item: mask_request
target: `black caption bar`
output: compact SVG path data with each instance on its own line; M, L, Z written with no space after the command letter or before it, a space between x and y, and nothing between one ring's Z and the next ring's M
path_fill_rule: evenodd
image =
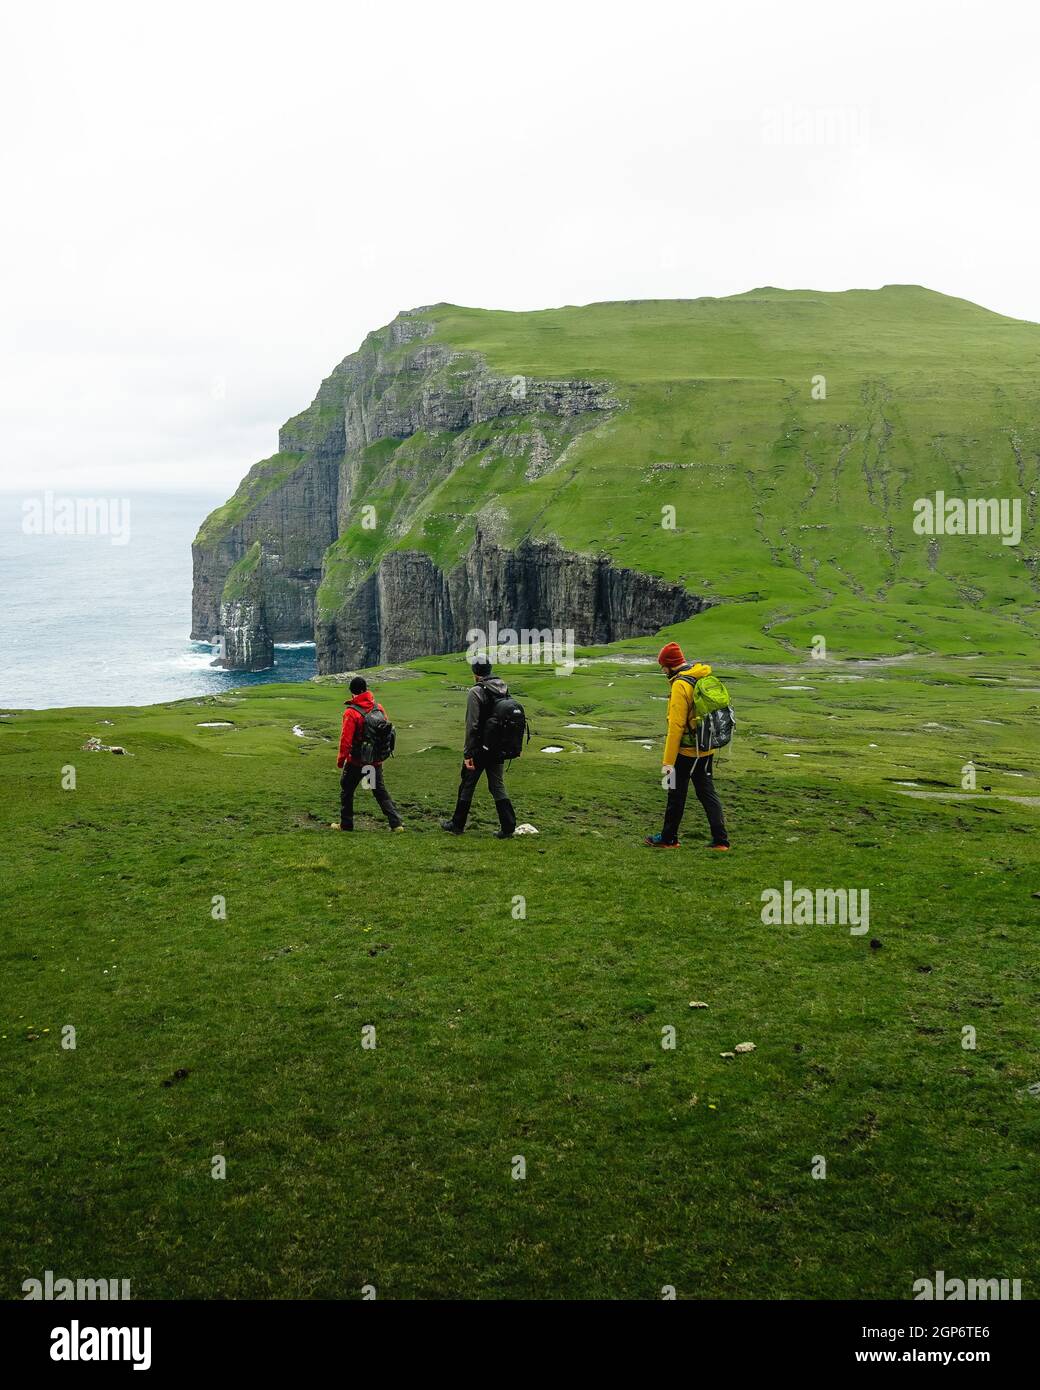
M25 1302L0 1304L5 1360L17 1359L31 1378L37 1371L72 1377L97 1371L158 1380L190 1373L299 1372L332 1355L349 1371L364 1347L366 1358L390 1354L399 1368L403 1343L356 1342L372 1334L420 1333L407 1343L425 1369L467 1366L475 1353L443 1335L460 1316L468 1333L490 1330L525 1334L510 1344L508 1367L515 1375L526 1344L532 1369L544 1369L544 1347L529 1335L542 1327L569 1337L590 1361L613 1355L622 1317L650 1355L671 1351L692 1367L706 1355L734 1370L884 1369L894 1365L976 1366L1008 1369L1031 1349L1032 1304L1019 1302L717 1302L676 1300L680 1306L611 1303L399 1302L352 1302Z

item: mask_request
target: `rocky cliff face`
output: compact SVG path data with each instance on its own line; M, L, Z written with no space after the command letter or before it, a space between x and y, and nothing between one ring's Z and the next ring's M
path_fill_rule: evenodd
M705 602L683 588L612 564L605 558L568 553L554 541L526 540L512 551L478 536L463 561L445 575L427 554L416 551L391 551L358 587L349 609L318 625L318 656L320 673L412 660L420 656L465 650L474 631L489 633L494 623L501 630L560 630L578 645L602 644L653 632L704 610Z
M246 599L237 599L222 603L220 614L221 636L223 640L221 657L212 664L233 670L256 671L268 669L274 665L274 650L263 602Z
M551 539L500 544L501 518L487 494L488 470L502 469L512 482L536 479L561 464L571 446L621 408L606 382L495 376L478 356L427 340L435 327L418 309L373 334L324 381L311 407L281 428L278 454L253 468L233 498L204 522L193 548L194 577L192 635L201 640L224 637L224 662L230 669L258 669L273 662L273 643L315 639L322 673L464 649L470 628L569 629L578 645L648 634L699 611L705 604L681 587L613 565L604 557L568 553ZM459 509L457 496L434 511L434 502L465 473L481 503L474 511ZM428 550L407 540L442 535L454 527L454 561L439 567Z
M263 551L263 595L267 624L272 642L311 641L314 621L314 596L321 578L323 555L336 538L336 512L339 464L301 454L299 466L243 516L207 543L203 538L205 527L193 546L192 637L205 641L223 633L221 607L228 575L258 541Z

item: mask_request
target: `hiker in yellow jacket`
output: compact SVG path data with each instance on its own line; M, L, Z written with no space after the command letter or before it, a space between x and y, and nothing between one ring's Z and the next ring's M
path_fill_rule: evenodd
M698 730L691 683L711 673L710 665L699 663L687 664L679 645L673 642L666 645L660 652L658 660L669 680L668 730L663 760L663 775L667 778L668 794L663 827L661 833L645 837L644 843L651 848L678 848L678 832L691 782L708 819L712 837L710 848L724 852L729 846L722 805L715 789L713 774L714 751L698 748ZM676 679L681 675L690 679Z

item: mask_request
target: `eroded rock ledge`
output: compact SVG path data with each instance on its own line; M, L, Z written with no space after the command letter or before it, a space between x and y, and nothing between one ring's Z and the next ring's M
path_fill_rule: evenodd
M391 551L354 592L352 602L331 621L317 623L319 673L323 674L463 650L470 630L488 631L493 620L500 629L570 629L577 645L602 644L651 633L703 611L710 604L682 587L611 563L608 557L574 554L551 540L526 540L513 550L487 542L479 535L462 562L445 575L427 554L417 551Z

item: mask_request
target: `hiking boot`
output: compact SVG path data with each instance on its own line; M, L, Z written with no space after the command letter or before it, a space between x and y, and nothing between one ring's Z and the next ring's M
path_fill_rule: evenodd
M708 847L717 851L730 851L730 844L723 844L709 843Z
M660 833L645 837L643 842L645 846L659 848L679 848L679 842L665 842Z
M500 829L496 834L496 838L503 839L512 838L517 824L514 810L511 801L503 799L495 803L500 823Z
M471 803L458 798L452 816L448 819L440 822L441 829L449 833L460 835L464 833L470 810Z
M392 827L391 828L392 833L397 833L402 832L406 829L403 823Z

